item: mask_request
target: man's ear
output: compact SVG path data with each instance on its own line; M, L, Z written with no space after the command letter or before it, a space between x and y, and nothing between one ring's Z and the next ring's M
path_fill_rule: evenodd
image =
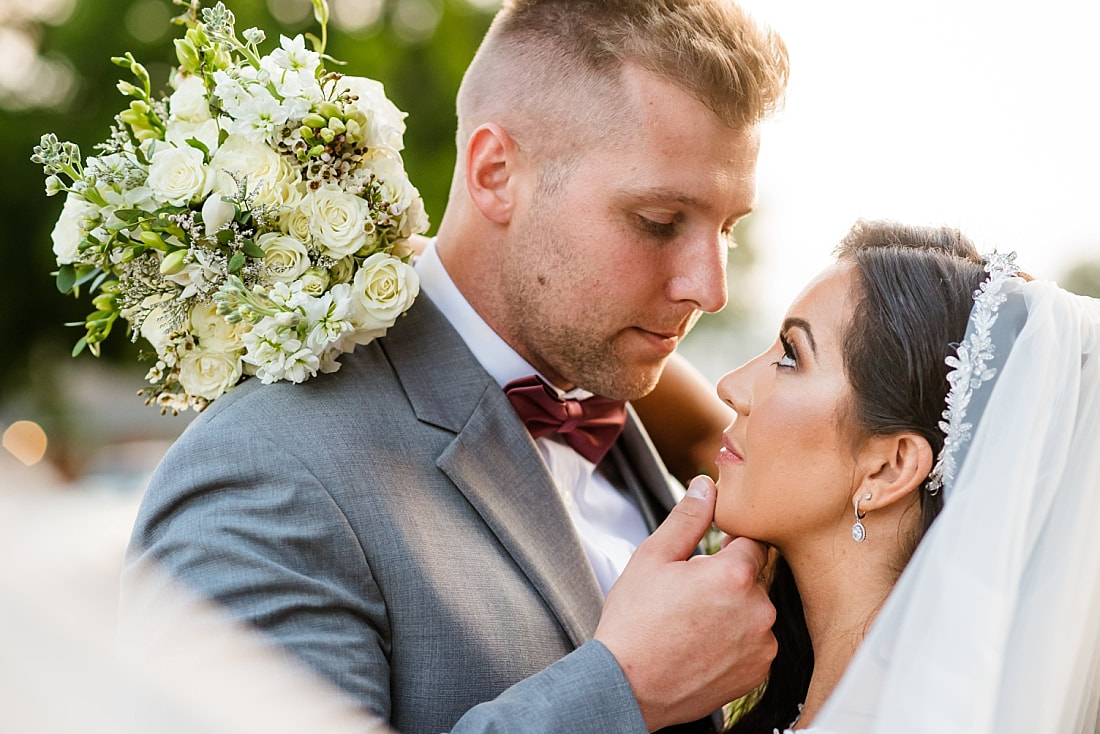
M933 459L931 446L923 436L915 433L900 433L888 436L877 436L870 439L864 454L864 475L853 497L853 502L869 494L871 499L860 499L860 513L887 507L909 495L922 484L931 470Z
M475 129L466 146L465 177L467 190L471 200L485 218L497 224L508 224L513 214L515 203L514 199L515 193L512 179L516 172L518 147L515 141L503 127L493 123L486 123Z

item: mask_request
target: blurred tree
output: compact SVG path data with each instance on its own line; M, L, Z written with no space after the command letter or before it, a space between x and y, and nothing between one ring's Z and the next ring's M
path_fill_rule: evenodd
M91 309L90 304L59 295L49 274L55 267L49 236L63 203L61 199L44 196L42 171L28 159L41 134L51 131L78 144L86 156L107 136L114 115L126 105L115 87L123 72L108 59L129 50L149 68L152 78L165 89L175 58L171 40L179 35L168 21L180 11L168 0L125 0L110 3L93 0L0 0L0 149L0 271L0 339L6 359L0 360L0 404L31 386L30 374L41 387L42 373L51 371L50 359L67 353L81 333L62 324L83 318ZM405 157L410 176L421 191L433 223L437 221L446 202L454 156L454 97L463 72L487 28L495 3L458 0L329 0L332 11L328 51L343 62L345 72L380 79L394 103L408 113ZM277 42L278 35L316 31L309 0L228 0L240 31L255 25L268 33L265 50ZM135 365L137 349L120 334L104 346L104 358ZM135 366L135 392L145 368ZM79 360L95 359L86 353Z
M1100 261L1085 261L1072 266L1059 281L1064 288L1075 293L1100 298Z

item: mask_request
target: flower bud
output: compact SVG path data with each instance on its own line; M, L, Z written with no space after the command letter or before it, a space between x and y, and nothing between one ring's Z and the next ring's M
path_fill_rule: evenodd
M330 276L327 270L319 267L309 267L299 279L302 284L302 290L309 295L316 297L320 297L328 286L330 280Z
M347 129L342 119L335 117L331 117L327 123L327 127L333 131L338 135L343 134Z
M131 83L120 80L116 85L116 86L120 93L126 96L141 96L141 91Z
M202 218L207 235L221 229L234 220L236 213L235 205L224 200L221 194L215 193L207 198L202 207Z
M318 106L317 111L320 115L326 118L342 116L340 107L335 103L331 101L324 101Z
M177 58L181 66L191 72L197 72L200 64L199 56L195 46L187 39L175 39L174 42Z
M167 251L168 245L158 233L150 231L141 231L138 238L148 247L162 251Z
M100 311L113 311L116 302L116 298L114 295L107 293L101 293L92 300L92 303L95 308Z
M162 261L160 267L160 271L161 275L166 276L177 274L184 268L184 261L188 253L186 249L180 249L167 254Z
M359 123L354 120L348 120L345 125L346 127L346 133L348 137L354 141L358 141L362 139L362 129Z
M60 179L55 175L49 175L45 181L45 191L47 196L53 196L63 190L63 185Z
M307 126L314 129L320 128L326 126L326 121L324 117L316 113L310 113L304 117L302 121L303 125Z
M327 144L332 142L336 138L336 133L331 129L326 127L319 130L319 136L322 141Z

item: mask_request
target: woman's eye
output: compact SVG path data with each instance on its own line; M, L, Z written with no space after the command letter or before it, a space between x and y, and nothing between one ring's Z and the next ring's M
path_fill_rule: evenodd
M780 342L783 348L783 356L777 361L773 363L776 366L786 368L795 368L797 365L797 360L795 352L792 346L786 338L781 335Z

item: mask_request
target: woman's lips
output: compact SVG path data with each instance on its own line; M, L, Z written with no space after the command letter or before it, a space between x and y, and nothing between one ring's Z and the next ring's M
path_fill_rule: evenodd
M724 436L722 449L721 447L716 458L716 463L720 464L744 464L745 460L741 453L735 448L731 440L728 436Z

